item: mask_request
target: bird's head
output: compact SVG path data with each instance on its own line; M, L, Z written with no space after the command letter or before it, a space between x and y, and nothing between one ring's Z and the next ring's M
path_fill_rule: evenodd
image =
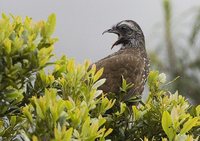
M118 35L118 40L112 45L111 49L115 46L121 44L124 46L127 46L125 45L130 44L131 47L139 47L142 43L144 47L144 36L142 31L139 25L135 22L131 20L125 20L123 21L122 21L117 24L110 29L107 30L103 32L103 34L106 33L114 33Z

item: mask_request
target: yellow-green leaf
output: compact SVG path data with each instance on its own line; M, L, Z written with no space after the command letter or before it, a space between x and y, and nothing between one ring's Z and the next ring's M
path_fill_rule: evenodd
M200 120L200 118L199 117L195 117L195 118L190 119L184 124L182 130L181 128L180 134L184 134L188 132L190 129L196 125L198 120Z
M65 134L65 141L71 141L72 134L73 132L73 128L71 128L67 130Z
M6 53L9 54L10 54L11 50L11 39L10 41L7 37L4 41L4 48Z
M44 27L43 28L42 32L42 36L47 38L51 36L53 33L55 29L56 23L56 16L54 13L49 16L47 21Z
M197 116L200 116L200 106L199 104L196 108L196 112Z
M98 70L96 74L95 74L93 79L95 83L99 78L100 78L103 73L103 70L105 69L101 68L102 69Z
M67 65L67 71L71 72L69 73L73 73L73 72L75 68L75 64L73 59L69 60L69 61Z
M32 141L38 141L38 139L34 134L32 137Z
M16 116L11 116L10 122L11 126L14 126L16 123Z
M140 112L135 105L133 107L132 105L133 115L134 121L138 120L140 116Z
M90 122L90 117L88 117L85 121L82 126L82 129L81 134L83 135L87 135L90 131L89 132Z
M31 122L32 124L33 120L30 110L29 112L29 106L27 106L23 108L23 113L29 121L30 122Z
M168 137L170 141L172 141L175 135L175 132L173 128L173 124L172 119L169 113L167 112L169 111L164 111L162 117L162 127Z
M46 118L45 117L40 106L36 97L34 97L32 98L36 106L36 111L38 116L42 119Z
M104 137L108 136L108 135L114 130L110 128L105 132Z

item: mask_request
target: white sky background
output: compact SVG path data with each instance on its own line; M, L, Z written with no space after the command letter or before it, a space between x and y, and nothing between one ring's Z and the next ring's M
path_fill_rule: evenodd
M163 15L162 6L162 0L94 0L61 0L57 1L49 0L0 0L0 12L4 12L7 14L11 13L15 15L23 16L23 17L27 16L31 17L36 21L44 19L46 20L51 13L55 13L57 16L57 23L56 30L54 36L59 38L59 40L55 46L55 53L58 57L64 54L70 57L75 58L78 62L82 62L83 60L88 59L95 61L104 57L113 52L117 49L111 51L110 48L116 39L116 35L108 34L102 36L102 32L118 22L125 19L130 19L134 20L139 23L146 37L147 44L146 47L147 49L151 48L151 42L152 36L158 36L153 34L155 29L155 25L159 22L162 22ZM190 8L196 6L200 6L200 0L173 0L173 14L179 15ZM158 39L161 37L157 37Z

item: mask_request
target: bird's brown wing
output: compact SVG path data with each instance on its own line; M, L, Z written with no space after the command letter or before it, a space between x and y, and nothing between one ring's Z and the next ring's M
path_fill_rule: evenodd
M97 69L104 68L104 72L103 73L102 78L106 78L106 81L104 85L99 88L106 92L110 92L119 93L120 88L122 83L122 75L128 83L133 83L134 85L131 91L134 92L134 89L139 88L143 83L142 84L143 78L143 72L145 67L144 60L139 52L132 50L128 50L124 51L119 51L95 63L97 67ZM140 91L143 91L143 87L142 90Z

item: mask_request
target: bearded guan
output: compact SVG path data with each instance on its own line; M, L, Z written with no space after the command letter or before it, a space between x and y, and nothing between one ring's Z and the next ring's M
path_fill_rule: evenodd
M103 34L106 33L114 33L118 35L118 40L112 45L111 50L114 46L121 45L121 48L116 52L100 60L95 63L97 70L104 68L104 70L103 74L100 78L106 78L106 82L99 88L102 90L106 93L110 92L118 94L120 90L120 88L122 84L122 75L127 82L128 83L132 83L133 85L128 92L128 93L124 98L124 100L127 100L136 95L141 95L144 89L144 86L147 80L147 79L149 72L149 59L148 59L145 47L145 42L144 35L139 25L135 22L131 20L125 20L120 22L111 28L103 32Z

